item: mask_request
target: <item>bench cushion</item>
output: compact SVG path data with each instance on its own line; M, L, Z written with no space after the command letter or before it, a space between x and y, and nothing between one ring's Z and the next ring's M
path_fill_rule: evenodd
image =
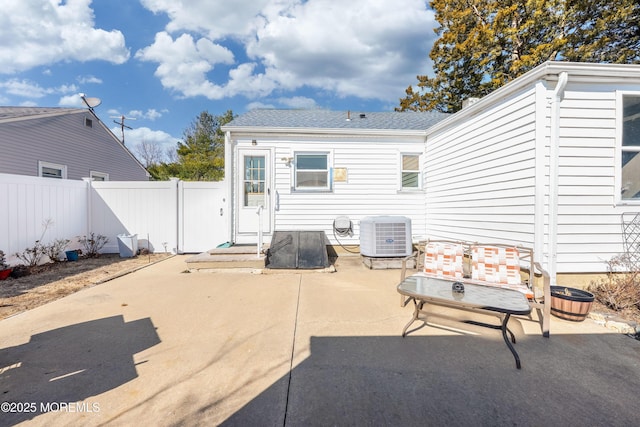
M498 286L518 290L524 293L529 298L533 298L534 294L526 284L522 283L522 279L520 273L520 261L518 248L513 247L475 246L472 249L472 282L488 285Z
M464 255L463 248L461 244L439 242L428 242L425 247L425 251L423 272L428 275L439 277L461 279L463 278L463 259Z

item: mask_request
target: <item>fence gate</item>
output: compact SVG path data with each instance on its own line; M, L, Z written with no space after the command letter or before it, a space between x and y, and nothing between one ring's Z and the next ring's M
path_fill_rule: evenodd
M228 197L225 182L188 182L180 181L179 186L179 235L181 251L185 253L200 253L213 248L229 240L230 230L230 220L227 205Z

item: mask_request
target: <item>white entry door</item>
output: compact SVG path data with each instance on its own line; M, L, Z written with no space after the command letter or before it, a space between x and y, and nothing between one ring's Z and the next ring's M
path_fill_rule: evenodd
M261 222L263 233L271 233L271 201L270 162L270 152L266 150L247 149L239 151L238 162L238 169L241 175L238 180L237 198L238 204L238 232L256 235Z

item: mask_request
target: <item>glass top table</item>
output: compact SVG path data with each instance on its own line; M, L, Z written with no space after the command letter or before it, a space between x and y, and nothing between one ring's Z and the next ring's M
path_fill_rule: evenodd
M398 292L414 302L414 310L413 317L403 330L402 337L406 336L408 327L420 318L421 314L426 314L423 309L424 304L431 304L469 310L485 310L502 314L502 325L494 325L478 322L472 322L473 324L502 330L504 340L516 360L516 368L521 369L520 358L511 343L515 341L515 335L508 329L507 325L511 315L527 315L531 312L531 308L524 294L516 290L494 286L483 285L465 282L464 278L458 281L420 275L406 277L397 287ZM460 287L460 283L464 289L464 292L456 292L453 287ZM507 337L507 331L511 336L511 342Z

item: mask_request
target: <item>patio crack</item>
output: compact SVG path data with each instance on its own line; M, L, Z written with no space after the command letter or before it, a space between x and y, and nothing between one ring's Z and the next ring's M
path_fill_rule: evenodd
M287 382L287 386L285 406L285 410L283 420L283 427L286 426L289 404L293 366L295 351L295 346L297 335L298 315L299 313L300 295L302 279L302 275L300 275L299 278L297 296L293 333L291 351L290 360L290 364Z

